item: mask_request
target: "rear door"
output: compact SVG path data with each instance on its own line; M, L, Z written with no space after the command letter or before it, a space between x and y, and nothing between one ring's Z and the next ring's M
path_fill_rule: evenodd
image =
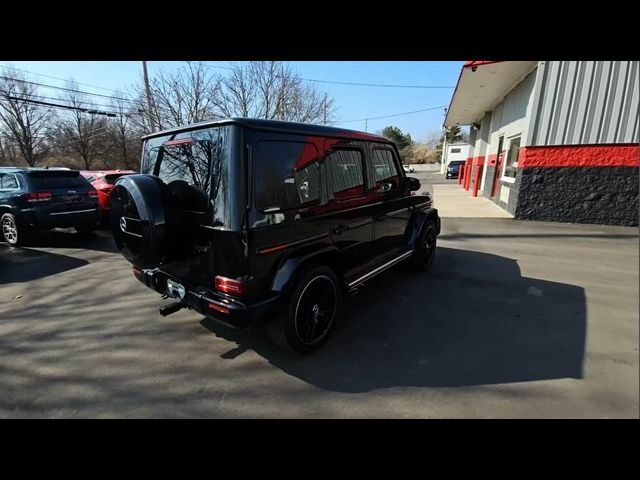
M372 256L373 227L372 210L370 206L370 199L367 194L366 146L361 142L342 142L327 148L325 159L325 167L328 190L328 203L330 236L334 244L338 247L344 271L348 271L357 267ZM330 139L329 144L335 144Z
M377 205L373 216L374 222L374 250L377 255L384 255L405 246L405 231L409 217L410 197L404 193L404 175L396 151L391 145L380 143L371 143L369 153L369 171L370 181L374 194L377 198Z

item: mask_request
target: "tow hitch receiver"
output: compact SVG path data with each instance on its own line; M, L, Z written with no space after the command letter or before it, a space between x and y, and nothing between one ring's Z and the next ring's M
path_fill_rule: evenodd
M159 308L159 312L161 316L165 317L174 313L184 308L188 308L188 307L185 303L181 302L176 302L163 306Z

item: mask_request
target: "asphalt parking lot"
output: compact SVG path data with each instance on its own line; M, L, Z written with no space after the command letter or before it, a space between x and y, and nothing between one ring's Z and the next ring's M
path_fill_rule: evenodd
M271 344L262 330L233 331L188 310L162 319L156 309L166 302L135 280L126 261L115 250L106 231L87 241L66 230L37 234L21 250L0 245L0 417L90 418L97 417L264 417L519 418L543 417L639 418L638 228L524 222L502 218L463 218L445 217L435 264L428 274L416 274L397 268L374 279L356 296L346 298L342 319L327 346L309 357L284 353ZM416 173L427 190L433 183L454 183L434 174Z

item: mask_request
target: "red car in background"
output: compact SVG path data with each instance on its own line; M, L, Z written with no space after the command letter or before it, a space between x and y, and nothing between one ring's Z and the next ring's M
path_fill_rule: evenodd
M100 212L100 221L103 226L105 224L110 208L110 197L114 184L121 176L138 173L130 170L119 170L85 171L80 172L92 185L98 192L98 200Z

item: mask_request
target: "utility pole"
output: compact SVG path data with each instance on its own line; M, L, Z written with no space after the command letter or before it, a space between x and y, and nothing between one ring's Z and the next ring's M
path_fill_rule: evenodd
M365 118L365 132L368 132L368 120L369 119Z
M153 119L152 108L152 100L149 83L148 77L147 66L146 61L142 61L143 71L143 77L145 88L147 108L148 118L151 131L155 131L155 123Z

